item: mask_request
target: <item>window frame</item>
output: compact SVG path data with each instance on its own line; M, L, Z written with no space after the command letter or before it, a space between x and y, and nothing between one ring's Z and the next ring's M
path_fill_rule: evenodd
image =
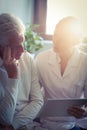
M50 35L46 34L46 23L47 9L47 0L34 0L34 13L33 24L41 25L37 28L35 28L35 31L40 34L43 38L45 40L52 40L52 35Z

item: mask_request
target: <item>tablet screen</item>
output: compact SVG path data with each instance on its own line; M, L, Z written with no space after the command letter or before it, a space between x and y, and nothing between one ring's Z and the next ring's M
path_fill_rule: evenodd
M55 116L53 117L62 116L70 116L67 111L67 110L70 106L75 105L82 107L82 104L83 106L86 102L87 104L87 99L61 99L59 100L55 99L57 100L49 99L48 99L42 108L38 115L38 117L51 117Z

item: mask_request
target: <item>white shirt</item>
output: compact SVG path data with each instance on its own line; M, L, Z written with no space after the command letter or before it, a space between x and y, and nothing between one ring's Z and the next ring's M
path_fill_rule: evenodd
M76 50L73 54L70 60L69 61L64 73L62 77L61 74L61 68L60 70L61 60L59 56L58 57L57 59L56 54L53 50L54 49L50 49L42 53L37 56L35 61L36 63L37 70L38 72L39 80L45 91L45 96L46 98L59 99L76 98L81 98L84 92L84 97L87 98L87 65L87 57L84 55L78 52L76 48ZM72 125L70 126L67 124L70 122L66 123L66 127L68 125L68 127L69 129L72 128ZM71 125L72 123L71 120L72 120L70 116L70 119L66 119L66 121L70 121ZM74 125L76 124L74 123L73 123ZM74 118L73 121L75 120Z
M26 53L23 53L19 61L18 62L18 70L19 74L18 79L17 81L12 79L10 79L13 84L9 85L7 85L7 82L9 82L9 78L8 78L7 74L4 76L6 81L1 82L3 86L3 90L4 88L4 82L6 82L5 87L8 88L10 87L15 89L13 93L11 95L11 90L9 89L10 98L12 102L10 102L8 98L5 98L5 102L3 103L4 105L5 107L2 106L2 111L5 112L5 114L6 115L6 113L7 112L9 111L11 112L15 110L15 112L13 118L12 124L14 127L16 129L22 126L32 122L33 119L37 117L36 116L38 113L40 109L43 104L43 100L42 95L40 89L40 85L39 85L37 76L33 62L31 55L29 53L25 52ZM7 106L5 106L6 102L8 102L9 107ZM2 71L6 71L5 70L4 68L0 68ZM1 101L3 100L3 95L2 97L0 96ZM0 90L3 92L0 84ZM5 120L8 119L4 115ZM14 85L14 81L16 83L17 85ZM0 116L2 115L0 110ZM7 110L6 112L5 111L5 110L6 108ZM5 93L6 93L5 89L4 92ZM7 114L9 115L11 114L9 113ZM14 102L15 104L12 103ZM1 107L1 102L0 104ZM4 73L2 74L4 75ZM13 97L14 95L14 99ZM15 105L16 103L16 107ZM9 98L9 95L8 96ZM10 107L10 110L9 109ZM14 108L16 109L13 109Z

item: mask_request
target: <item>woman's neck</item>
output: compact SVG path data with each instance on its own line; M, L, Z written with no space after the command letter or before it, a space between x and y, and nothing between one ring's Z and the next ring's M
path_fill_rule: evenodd
M56 54L60 56L61 60L67 60L68 61L72 55L74 50L75 49L69 49L65 50L62 50Z

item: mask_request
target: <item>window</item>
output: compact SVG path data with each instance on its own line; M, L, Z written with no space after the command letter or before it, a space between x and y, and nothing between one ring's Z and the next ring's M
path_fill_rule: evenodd
M79 17L81 21L84 26L84 34L87 34L87 26L86 15L87 9L86 4L87 6L87 0L84 0L84 3L83 0L35 0L35 8L33 9L35 9L34 13L35 11L34 18L34 23L39 24L40 24L40 28L37 31L41 33L42 33L43 38L46 39L52 39L52 35L56 24L61 18L72 15L72 16Z
M60 19L64 17L69 16L71 15L79 18L84 27L83 29L84 33L83 35L87 34L87 23L86 16L85 12L87 12L87 6L86 8L87 2L87 0L47 0L47 12L46 27L46 34L48 34L52 35L55 27L56 23L58 23Z

